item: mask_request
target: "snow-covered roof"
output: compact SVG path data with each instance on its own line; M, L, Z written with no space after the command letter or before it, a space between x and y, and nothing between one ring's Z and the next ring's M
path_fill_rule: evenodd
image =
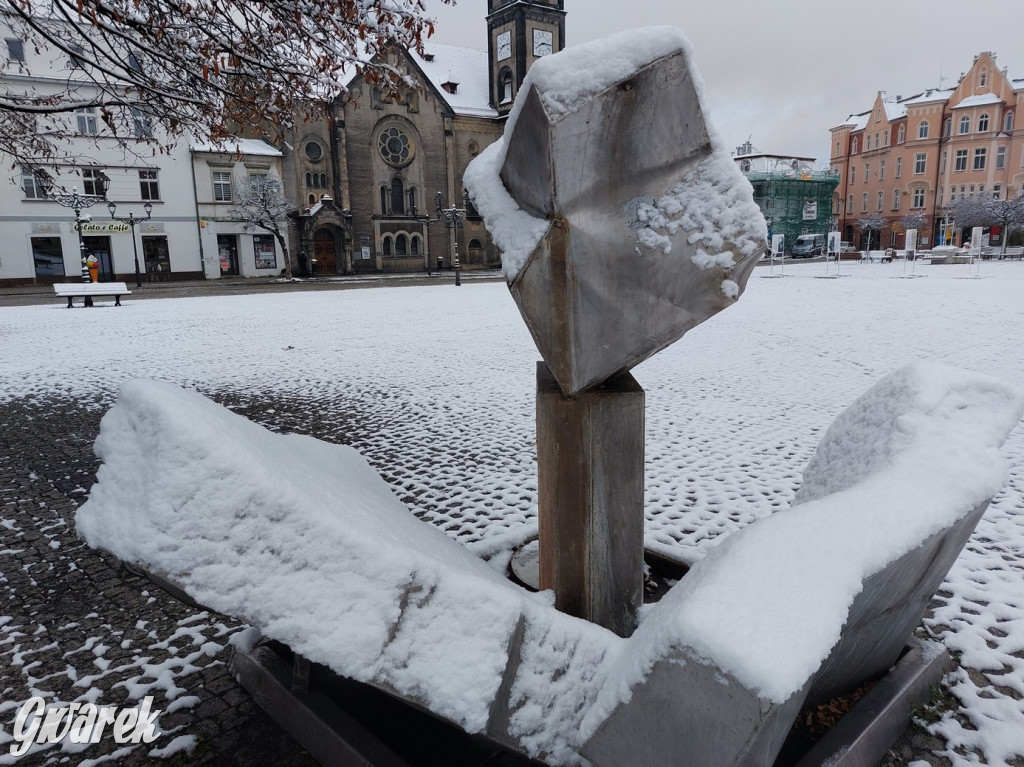
M960 101L958 104L952 105L952 109L964 108L1001 103L1002 99L997 95L993 93L987 93L968 97Z
M858 115L851 115L844 124L851 125L853 131L861 130L865 128L870 116L870 112L866 112Z
M191 144L190 148L194 152L203 152L263 156L282 156L282 151L262 139L229 137L219 146L212 143Z
M948 100L954 91L951 89L929 89L922 93L902 100L902 105L913 105Z
M464 47L430 42L425 45L426 58L411 50L409 54L456 113L465 115L496 118L499 114L489 104L488 52ZM457 84L456 93L451 93L442 86L449 82Z
M905 104L902 102L894 100L893 101L885 100L884 99L883 104L886 114L887 119L891 122L906 116L907 112Z

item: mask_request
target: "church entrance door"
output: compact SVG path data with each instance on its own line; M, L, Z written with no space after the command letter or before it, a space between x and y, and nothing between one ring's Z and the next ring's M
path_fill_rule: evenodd
M319 229L314 236L314 256L315 262L314 273L320 275L334 275L338 274L336 260L336 242L334 234L329 229Z

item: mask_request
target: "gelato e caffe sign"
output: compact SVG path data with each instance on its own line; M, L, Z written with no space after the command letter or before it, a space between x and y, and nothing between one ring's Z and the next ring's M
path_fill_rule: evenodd
M81 224L81 232L84 234L109 233L125 233L130 231L129 225L118 222L110 222L108 223L85 223Z

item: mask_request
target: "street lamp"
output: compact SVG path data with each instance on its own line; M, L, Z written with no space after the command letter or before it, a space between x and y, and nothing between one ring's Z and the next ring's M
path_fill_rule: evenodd
M463 228L466 214L469 204L468 192L464 192L463 199L464 207L460 208L454 207L444 208L444 195L439 191L436 195L436 208L439 218L443 216L447 228L455 230L453 257L454 257L455 281L455 286L461 286L460 274L461 270L458 249L458 236L457 229Z
M80 253L82 278L83 282L92 282L88 267L86 251L81 227L91 219L87 218L83 219L81 215L82 210L87 209L106 197L110 179L101 171L97 172L93 179L96 191L95 195L85 195L79 194L77 187L73 187L70 193L66 192L53 193L54 182L52 177L47 173L41 171L37 173L37 178L42 182L47 198L74 212L75 220L75 228L78 234ZM85 296L84 306L93 306L91 297Z
M112 219L128 225L130 227L133 246L136 283L137 290L141 288L141 276L137 245L135 234L135 226L141 221L146 221L150 220L153 207L152 203L147 201L144 206L146 215L145 219L135 219L131 210L127 218L115 216L117 206L112 200L107 206Z

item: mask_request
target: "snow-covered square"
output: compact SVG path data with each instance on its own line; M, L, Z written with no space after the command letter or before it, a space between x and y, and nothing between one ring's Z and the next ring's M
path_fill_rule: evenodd
M275 431L304 433L358 448L414 513L499 566L513 547L536 534L533 438L535 350L503 283L469 283L465 285L137 301L73 313L55 305L0 309L8 353L0 364L3 402L82 402L89 407L107 407L127 379L152 378L192 388L244 411ZM634 371L647 393L646 537L648 546L697 562L719 538L784 507L795 497L805 464L835 416L885 374L918 358L975 370L1020 387L1024 382L1024 339L1017 296L1024 285L1024 264L984 261L980 278L969 278L967 265L842 264L842 279L823 280L824 264L787 265L784 279L761 279L767 267L755 270L742 301ZM1002 451L1012 469L1008 486L998 495L932 606L925 627L958 654L963 666L949 681L961 705L932 727L946 742L946 757L956 764L1014 765L1024 754L1024 655L1020 641L1024 618L1024 530L1021 523L1024 440L1017 428ZM0 646L15 670L11 690L17 696L33 687L41 672L16 661L18 637L38 630L25 622L0 619ZM187 717L189 678L184 664L164 670L168 681ZM3 553L17 548L25 530L4 522ZM14 709L4 708L6 736ZM913 267L920 279L899 279ZM215 655L220 645L198 647ZM187 721L175 735L190 734Z

